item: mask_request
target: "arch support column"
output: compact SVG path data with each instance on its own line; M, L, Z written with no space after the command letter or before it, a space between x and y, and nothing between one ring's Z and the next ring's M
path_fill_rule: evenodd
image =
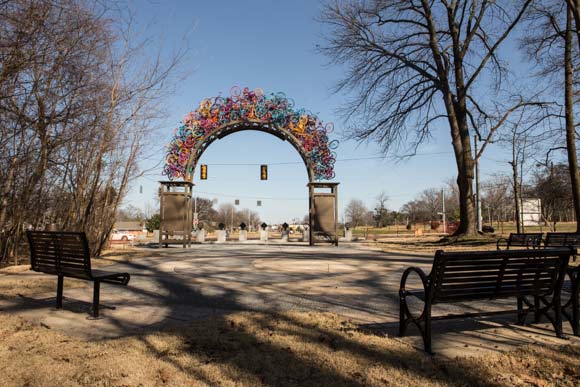
M311 246L319 242L331 243L338 246L338 230L337 226L338 218L338 187L339 183L321 182L312 182L308 184L309 192L309 243Z
M192 242L191 234L192 230L192 192L194 184L187 181L160 181L159 195L160 197L160 219L159 242L160 248L169 244L182 244L184 248L190 246Z

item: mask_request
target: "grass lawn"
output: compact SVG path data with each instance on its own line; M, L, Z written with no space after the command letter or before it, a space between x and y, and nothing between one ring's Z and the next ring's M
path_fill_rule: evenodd
M407 230L405 225L391 226L380 228L360 226L353 230L353 235L358 236L363 236L368 235L373 238L379 236L414 236L414 229L419 229L426 233L430 233L431 231L429 227L418 224L411 230ZM509 235L509 233L516 233L516 226L514 222L507 222L495 223L494 221L493 226L495 231L492 235L496 238ZM556 230L559 232L576 232L576 222L560 222L556 224ZM548 224L548 226L525 226L524 231L530 233L537 232L541 232L545 233L553 231Z

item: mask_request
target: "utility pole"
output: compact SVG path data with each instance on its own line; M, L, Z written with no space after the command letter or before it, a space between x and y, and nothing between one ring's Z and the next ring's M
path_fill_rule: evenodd
M195 196L194 199L194 230L197 231L198 227L198 221L199 223L197 208L197 196Z
M446 227L446 214L445 203L445 199L444 190L441 191L442 197L442 214L443 226L443 230L444 234L447 234Z
M479 164L477 154L478 156L478 142L477 135L474 135L475 152L475 156L474 158L475 162L476 186L476 217L477 231L480 232L482 231L481 210L480 190L479 179Z
M234 230L234 210L235 206L239 205L240 203L239 199L236 199L234 202L234 206L232 206L232 234Z

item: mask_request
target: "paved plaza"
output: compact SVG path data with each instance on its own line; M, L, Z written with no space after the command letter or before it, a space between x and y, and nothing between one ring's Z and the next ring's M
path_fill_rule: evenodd
M101 317L93 320L88 314L92 297L92 287L67 288L65 278L64 310L54 310L55 292L26 296L0 296L0 312L17 314L46 327L91 340L121 337L181 324L191 320L245 310L266 311L312 311L336 313L379 335L396 336L398 325L398 292L401 275L405 268L416 265L429 272L433 257L422 255L386 253L352 244L338 246L309 246L293 243L289 244L206 244L184 249L180 247L139 249L145 257L108 266L106 270L127 272L132 275L128 288L103 284L101 291ZM549 323L523 327L513 325L514 315L483 319L445 320L433 324L435 352L449 355L479 353L489 350L500 350L535 342L563 344L565 340L557 339ZM472 303L458 306L436 305L434 315L457 311L477 311L515 308L515 299L478 304ZM412 327L404 340L421 349L420 335ZM0 280L16 275L26 278L48 278L43 274L28 272L0 275ZM564 323L565 332L570 333L570 325ZM578 338L572 337L571 341L578 342Z

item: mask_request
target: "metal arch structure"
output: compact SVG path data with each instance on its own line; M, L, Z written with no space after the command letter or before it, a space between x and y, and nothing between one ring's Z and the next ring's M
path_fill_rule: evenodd
M198 162L205 151L213 142L235 133L248 130L259 131L271 134L291 144L297 151L301 157L306 167L309 181L311 183L315 181L315 177L311 160L305 155L307 154L300 142L292 133L284 128L270 122L263 122L255 120L239 120L219 126L218 128L192 149L191 154L185 169L186 170L185 181L193 182L194 178L193 175Z
M334 178L334 165L336 154L332 151L339 145L337 140L330 141L328 135L334 127L329 123L324 124L317 116L303 109L294 109L294 103L282 93L273 93L265 95L261 89L250 90L233 87L229 97L224 98L219 96L203 100L197 109L185 116L180 127L175 129L173 138L167 147L166 163L163 172L170 181L161 182L160 195L167 195L176 200L176 193L181 192L190 199L193 186L194 172L198 162L207 148L215 141L237 132L251 130L268 133L290 143L300 155L307 169L309 197L309 242L311 246L317 241L326 241L338 245L337 224L337 184L327 181ZM170 203L162 198L160 214L167 214L167 220L162 215L159 240L160 246L172 243L174 233L186 235L191 231L191 226L181 222L182 218L189 222L190 217L183 215L191 212L191 200L184 199L182 203L189 203L176 213L176 208L164 209L162 203ZM179 219L178 224L184 224L182 231L165 227L166 223L175 225L174 217ZM317 192L317 189L331 189L326 193Z

